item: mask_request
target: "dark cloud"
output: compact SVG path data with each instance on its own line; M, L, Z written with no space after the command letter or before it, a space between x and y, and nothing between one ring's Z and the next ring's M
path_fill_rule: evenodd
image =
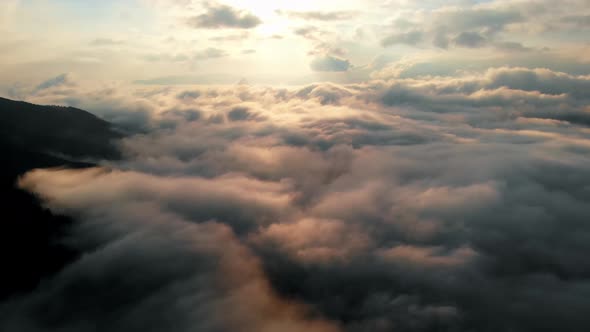
M320 72L342 72L347 71L352 67L349 60L329 55L324 56L316 58L312 61L310 65L312 70Z
M215 48L208 48L202 51L201 51L194 54L193 58L197 60L211 59L220 58L228 56L227 52L221 49Z
M235 29L249 29L254 28L262 23L260 19L252 14L245 11L241 11L226 5L221 5L217 4L215 5L210 5L206 8L206 12L197 16L192 17L187 20L188 25L195 28L214 29L232 28Z
M532 48L527 47L520 43L516 42L497 42L499 43L495 43L495 47L503 51L516 52L529 52L533 50Z
M503 8L499 7L495 8L469 8L465 9L458 7L449 9L444 9L440 10L435 13L435 19L440 26L445 26L456 31L467 31L477 29L481 29L488 33L495 33L504 30L508 25L525 21L522 13L517 8Z
M341 87L336 85L326 84L316 84L314 85L310 85L300 90L296 94L296 96L305 100L312 98L319 98L321 105L334 104L339 104L340 100L346 97L350 97L354 94L347 89Z
M72 84L72 82L68 74L65 73L49 79L39 84L35 89L36 92L40 92L40 91L56 87L65 86Z
M294 34L302 37L309 41L311 45L311 49L308 53L308 55L316 57L316 60L320 58L342 58L346 56L349 50L340 42L334 40L338 38L331 31L315 26L304 26L293 29Z
M423 35L422 31L415 30L403 33L399 33L391 35L385 38L381 42L382 46L391 46L397 44L402 44L415 45L422 41Z
M318 31L318 29L314 27L310 26L306 26L308 27L303 27L295 29L294 32L297 35L305 37L309 36L312 33Z
M292 18L307 20L328 21L335 21L348 20L354 18L358 13L347 11L333 11L329 12L321 11L306 11L302 12L292 11L286 11L278 10L277 13Z
M238 34L233 34L218 36L210 38L209 39L209 40L219 42L238 41L242 41L247 39L251 36L250 35L248 31Z
M434 46L440 48L444 49L448 48L449 44L449 38L444 31L445 30L438 30L434 35L432 42Z
M187 62L203 60L223 58L229 55L226 51L218 48L211 47L206 49L190 53L184 53L170 54L166 53L156 54L149 54L144 56L143 59L150 62Z
M454 43L458 46L472 48L478 48L487 45L487 39L478 33L472 32L463 32L454 38Z
M124 41L107 38L96 38L98 39L94 39L90 44L94 46L107 46L122 45L126 43Z
M247 120L252 117L252 115L248 108L244 107L236 107L234 108L228 112L228 117L230 121L243 121Z
M376 33L382 41L382 46L388 46L396 44L404 44L423 47L431 45L438 48L447 49L452 44L448 41L455 40L454 46L475 48L495 46L498 51L510 52L526 50L519 47L524 41L505 41L506 37L529 35L537 35L541 33L549 33L559 36L572 35L574 29L586 29L589 25L587 9L583 1L571 0L562 8L555 8L554 4L548 0L530 1L510 1L478 1L468 4L463 1L459 4L443 2L435 2L431 10L425 11L417 8L413 10L407 10L402 17L396 17L389 25L380 27ZM540 48L551 45L539 45ZM571 14L575 11L576 15Z
M177 94L176 98L180 100L193 100L200 97L201 96L201 92L196 90L192 91L187 90Z
M572 25L579 28L585 29L590 28L590 15L570 15L561 18L561 22L566 24L568 25Z
M144 60L151 62L159 62L163 61L172 62L185 62L190 60L190 59L189 55L185 54L148 54L143 57Z

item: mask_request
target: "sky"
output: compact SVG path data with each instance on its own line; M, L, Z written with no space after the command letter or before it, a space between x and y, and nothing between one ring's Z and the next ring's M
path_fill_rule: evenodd
M37 169L24 174L15 185L39 196L46 208L77 220L58 243L82 254L28 292L0 302L0 330L32 332L54 331L341 332L488 332L587 331L590 321L590 107L590 2L586 0L447 0L236 1L164 0L89 1L85 0L4 0L0 4L0 96L37 104L79 107L107 121L125 137L113 143L122 156L115 160L93 158L82 160L96 165L86 169Z
M125 0L121 1L9 0L1 3L0 29L5 37L0 43L2 64L0 68L3 85L32 83L68 72L86 80L113 80L129 82L210 84L215 83L231 84L243 79L255 84L304 84L319 81L354 82L365 81L389 65L412 65L414 70L437 74L479 69L490 64L548 68L571 73L587 73L588 25L588 8L586 0L568 0L560 5L544 0L454 1L365 0L327 1L227 1Z

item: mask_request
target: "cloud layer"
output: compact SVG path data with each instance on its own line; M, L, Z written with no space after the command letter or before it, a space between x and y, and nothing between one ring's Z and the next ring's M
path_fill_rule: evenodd
M65 94L60 84L30 92L30 101L65 104L86 108L137 133L120 142L124 158L89 170L35 170L21 179L19 186L39 194L50 209L76 217L79 221L65 243L87 254L47 281L34 292L0 305L0 325L22 331L79 331L108 330L253 331L536 331L540 329L583 331L590 322L587 315L590 269L586 254L590 247L590 162L589 78L540 68L500 67L452 76L404 77L407 66L400 62L373 74L374 80L360 84L318 84L286 89L246 85L216 86L86 88L73 83Z

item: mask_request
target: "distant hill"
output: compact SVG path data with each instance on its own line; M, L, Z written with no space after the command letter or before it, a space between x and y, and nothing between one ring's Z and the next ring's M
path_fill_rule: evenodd
M34 288L42 278L57 272L66 264L77 257L79 253L72 251L59 241L66 233L73 220L62 216L57 216L42 207L36 197L15 187L18 176L31 169L63 166L74 168L89 167L93 164L72 160L89 159L111 159L120 157L115 142L123 136L115 130L111 124L85 111L75 108L52 106L42 106L0 98L0 197L1 203L0 216L0 262L2 269L0 276L0 299Z

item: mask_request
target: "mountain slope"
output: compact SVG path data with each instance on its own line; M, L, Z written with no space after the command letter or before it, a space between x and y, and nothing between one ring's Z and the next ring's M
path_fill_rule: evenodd
M59 271L65 265L79 255L59 242L66 233L69 226L73 221L67 217L53 215L50 211L41 207L37 198L14 187L18 176L33 168L62 167L79 168L93 166L89 163L72 161L81 158L95 159L114 158L119 156L115 143L122 135L112 129L111 124L83 110L51 106L41 106L0 98L0 150L2 154L0 165L0 201L2 201L0 231L0 263L3 267L0 277L0 299L34 288L41 279Z
M58 153L78 158L91 157L113 158L118 156L117 148L110 142L121 137L121 134L115 131L111 124L85 111L70 107L48 106L41 106L23 102L0 98L0 141L28 150Z

